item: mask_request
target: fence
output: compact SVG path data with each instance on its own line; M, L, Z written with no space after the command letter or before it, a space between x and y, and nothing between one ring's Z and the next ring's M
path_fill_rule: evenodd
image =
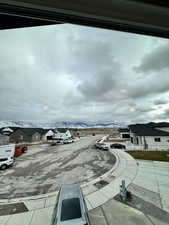
M157 145L159 146L153 145L148 145L148 147L146 150L144 145L134 145L126 143L125 146L126 146L126 150L132 150L130 151L134 150L132 151L136 150L140 150L140 151L142 150L147 151L145 150L150 151L156 151L154 150L162 151L169 150L169 145Z

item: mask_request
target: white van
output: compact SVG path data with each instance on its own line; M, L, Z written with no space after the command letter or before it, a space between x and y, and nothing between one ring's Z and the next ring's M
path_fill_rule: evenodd
M5 169L10 166L12 166L14 162L14 158L13 157L9 157L5 158L4 157L0 157L0 168L4 170Z
M14 159L15 145L13 144L9 144L11 145L4 145L0 146L0 167L1 169L5 169L10 166L13 165L14 161Z

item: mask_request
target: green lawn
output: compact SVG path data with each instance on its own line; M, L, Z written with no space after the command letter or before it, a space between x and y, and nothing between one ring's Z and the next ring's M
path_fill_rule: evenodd
M127 151L127 153L128 153L136 159L148 160L159 161L169 162L169 151Z

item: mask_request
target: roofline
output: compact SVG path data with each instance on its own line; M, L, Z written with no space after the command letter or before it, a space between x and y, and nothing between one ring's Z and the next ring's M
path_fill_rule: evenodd
M69 23L102 28L110 29L114 30L155 36L169 38L169 28L166 22L168 17L169 11L167 4L161 3L156 4L155 1L149 0L148 4L146 1L142 2L138 0L136 1L115 1L111 2L112 9L113 13L110 13L109 5L110 3L108 0L105 3L106 9L102 10L100 0L97 7L95 7L92 2L85 6L82 11L83 5L79 7L79 4L74 3L70 2L69 4L61 1L56 1L53 7L47 6L42 3L38 4L35 0L33 4L23 1L9 1L2 0L2 3L0 3L0 13L5 15L16 16L23 18L28 18L38 20L45 23L47 22L52 24L57 23ZM149 13L152 13L153 18L159 18L150 20L148 17ZM138 14L134 13L133 16L131 12L136 12L133 10L137 10ZM109 11L109 15L106 14L106 11Z

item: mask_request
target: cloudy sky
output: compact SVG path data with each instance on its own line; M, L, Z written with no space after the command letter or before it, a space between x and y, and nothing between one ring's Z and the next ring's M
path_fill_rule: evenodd
M0 31L0 120L27 120L50 121L106 121L129 122L169 121L169 41L165 39L113 31L65 24L61 25L56 25L32 28L8 30Z

